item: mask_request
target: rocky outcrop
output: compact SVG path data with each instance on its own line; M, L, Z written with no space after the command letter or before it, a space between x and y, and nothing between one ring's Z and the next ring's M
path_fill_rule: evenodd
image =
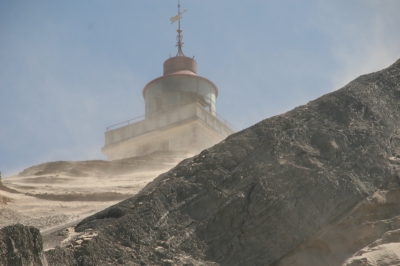
M76 226L75 232L84 232L89 230L97 236L60 249L52 250L49 256L52 265L57 265L63 256L74 257L69 265L262 265L321 265L340 265L359 250L368 247L364 254L371 253L375 246L369 246L374 242L384 250L393 250L385 246L385 233L400 228L397 218L400 205L394 200L400 174L400 60L387 69L360 77L343 88L284 114L263 121L247 129L232 135L222 142L192 158L185 160L168 172L158 177L137 195L84 220ZM373 221L379 222L378 231L371 230ZM332 234L335 230L342 233L342 237ZM341 244L348 245L343 248L337 248ZM387 219L392 219L389 227ZM354 229L354 234L348 234Z
M39 230L33 227L27 227L20 224L16 224L0 229L0 265L11 266L48 266L47 262L43 254L43 245L41 236Z

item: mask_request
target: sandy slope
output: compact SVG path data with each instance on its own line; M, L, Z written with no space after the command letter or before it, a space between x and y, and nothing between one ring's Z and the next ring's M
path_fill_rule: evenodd
M19 223L26 225L32 225L40 229L44 235L79 221L88 216L134 195L157 176L175 166L178 162L187 157L187 153L177 153L159 152L151 155L110 162L104 161L62 162L52 162L31 167L14 176L3 180L0 189L0 228L10 224Z
M344 266L356 266L360 265L371 266L383 266L400 265L400 229L386 232L382 237L370 245L364 248L355 254L342 265Z

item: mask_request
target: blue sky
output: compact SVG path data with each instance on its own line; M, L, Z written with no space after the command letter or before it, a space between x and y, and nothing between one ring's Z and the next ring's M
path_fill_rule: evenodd
M170 25L169 18L177 13L176 0L87 0L83 1L41 0L0 1L0 170L5 177L14 174L30 166L48 161L69 160L105 159L101 152L104 140L104 131L107 126L144 114L143 87L152 79L161 76L163 61L175 53L176 24ZM181 0L182 9L187 9L182 21L185 56L195 56L199 74L213 81L220 88L216 111L239 129L245 128L261 120L287 111L341 87L358 76L385 68L400 58L400 0L394 0L289 0L270 1L252 0Z

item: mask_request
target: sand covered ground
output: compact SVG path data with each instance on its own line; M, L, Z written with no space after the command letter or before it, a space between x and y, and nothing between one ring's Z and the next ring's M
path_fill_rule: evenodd
M51 234L58 230L77 223L84 218L92 214L132 196L142 189L145 185L159 175L170 169L183 159L189 156L185 153L159 152L150 155L109 162L108 161L56 162L46 163L28 168L17 175L3 179L0 188L0 228L10 224L19 223L26 225L32 225L40 229L46 241L46 234Z

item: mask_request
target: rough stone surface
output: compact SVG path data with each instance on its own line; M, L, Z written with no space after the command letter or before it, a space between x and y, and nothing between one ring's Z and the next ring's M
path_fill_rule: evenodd
M9 266L48 266L47 262L43 254L43 248L42 238L38 229L31 227L24 226L20 224L12 225L0 229L0 265Z
M75 257L68 265L192 265L340 265L357 251L380 239L385 232L399 229L400 225L397 221L400 208L397 199L400 171L400 60L387 69L358 78L343 88L284 114L267 119L247 129L232 135L222 142L192 158L185 160L168 172L158 177L137 195L105 210L87 218L76 226L75 231L93 230L98 236L74 245L52 251L50 258L53 266L62 260L63 256ZM334 230L341 232L343 237L324 242L334 235ZM367 228L374 221L380 224L377 231ZM346 238L347 230L353 230L354 236ZM384 223L384 219L392 219L390 226ZM347 247L334 249L341 242ZM358 240L357 229L361 236Z

